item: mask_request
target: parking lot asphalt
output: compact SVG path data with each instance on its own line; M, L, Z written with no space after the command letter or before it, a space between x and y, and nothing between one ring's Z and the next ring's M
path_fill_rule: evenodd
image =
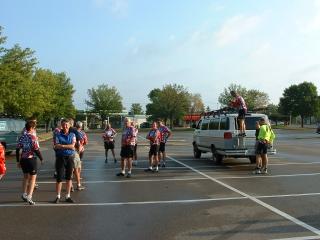
M311 131L304 132L277 130L278 138L275 145L279 154L270 157L269 175L252 175L253 166L248 159L225 159L222 165L215 165L211 159L211 154L203 154L201 159L193 159L191 131L176 131L167 144L167 166L158 173L147 173L143 171L148 165L148 144L143 139L147 133L140 133L138 152L138 166L134 167L133 177L129 179L115 176L119 169L119 163L104 163L104 149L100 133L89 133L89 143L86 149L83 165L83 183L87 189L71 194L76 203L68 204L62 201L59 205L52 203L55 197L54 158L51 141L40 143L45 162L40 168L38 176L39 187L34 194L35 206L28 206L20 199L22 174L15 164L14 155L7 157L8 174L0 182L0 239L127 239L264 239L320 239L320 161L319 156L320 136ZM119 157L119 135L116 140L116 153Z

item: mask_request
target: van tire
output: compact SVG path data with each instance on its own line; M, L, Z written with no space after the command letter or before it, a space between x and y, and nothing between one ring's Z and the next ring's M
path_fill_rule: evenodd
M194 142L193 146L193 150L194 158L198 159L201 158L201 154L202 152L198 149L196 144Z
M223 155L218 154L216 150L215 146L212 146L211 148L212 156L212 160L216 163L214 164L220 165L222 163L223 159Z
M251 164L257 163L256 162L256 156L250 156L249 159Z
M215 159L216 157L216 164L220 164L218 165L222 164L222 162L224 158L224 156L220 154L216 154Z

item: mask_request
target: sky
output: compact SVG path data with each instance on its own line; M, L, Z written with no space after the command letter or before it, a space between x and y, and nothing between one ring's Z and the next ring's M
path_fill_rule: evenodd
M116 87L123 99L123 105L129 110L132 103L139 103L144 107L149 101L147 95L152 89L161 88L167 84L181 84L191 93L201 93L204 104L212 109L219 108L218 97L230 84L237 84L248 89L255 89L268 93L271 103L278 104L285 88L306 81L314 83L320 91L320 0L163 0L159 1L139 0L1 0L0 11L0 25L4 28L3 35L7 37L6 47L10 48L17 43L22 47L33 49L39 62L38 67L47 68L55 72L66 72L75 88L74 103L78 109L86 109L87 90L102 84Z

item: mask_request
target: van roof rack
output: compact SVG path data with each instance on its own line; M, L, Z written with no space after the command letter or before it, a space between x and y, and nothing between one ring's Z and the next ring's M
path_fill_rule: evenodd
M238 112L235 108L227 107L225 107L220 109L207 112L204 112L199 115L202 116L207 116L205 117L214 116L212 117L223 115L235 113L239 113Z

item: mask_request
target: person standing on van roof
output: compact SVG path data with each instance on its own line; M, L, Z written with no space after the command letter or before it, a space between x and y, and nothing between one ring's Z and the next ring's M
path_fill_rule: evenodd
M37 158L34 156L37 155L42 163L43 162L43 158L41 154L39 145L36 137L33 133L35 130L35 121L28 121L26 124L26 132L19 138L16 150L16 158L18 167L22 169L24 175L23 184L23 193L21 197L24 201L30 203L28 204L33 205L36 203L32 200L32 196L34 189L36 180L37 172Z
M257 152L256 153L261 156L262 160L262 166L261 173L266 174L268 173L267 169L268 165L268 161L267 152L268 146L273 143L274 138L275 140L275 135L269 124L268 124L264 118L260 118L259 123L260 126L258 138Z
M241 96L235 91L231 91L230 93L234 99L230 104L231 106L238 109L238 115L239 133L240 131L239 136L246 136L245 132L246 128L245 123L245 115L247 112L247 107L245 102L242 96Z
M4 176L6 172L5 157L5 148L1 143L0 141L0 180L1 180L3 176Z

